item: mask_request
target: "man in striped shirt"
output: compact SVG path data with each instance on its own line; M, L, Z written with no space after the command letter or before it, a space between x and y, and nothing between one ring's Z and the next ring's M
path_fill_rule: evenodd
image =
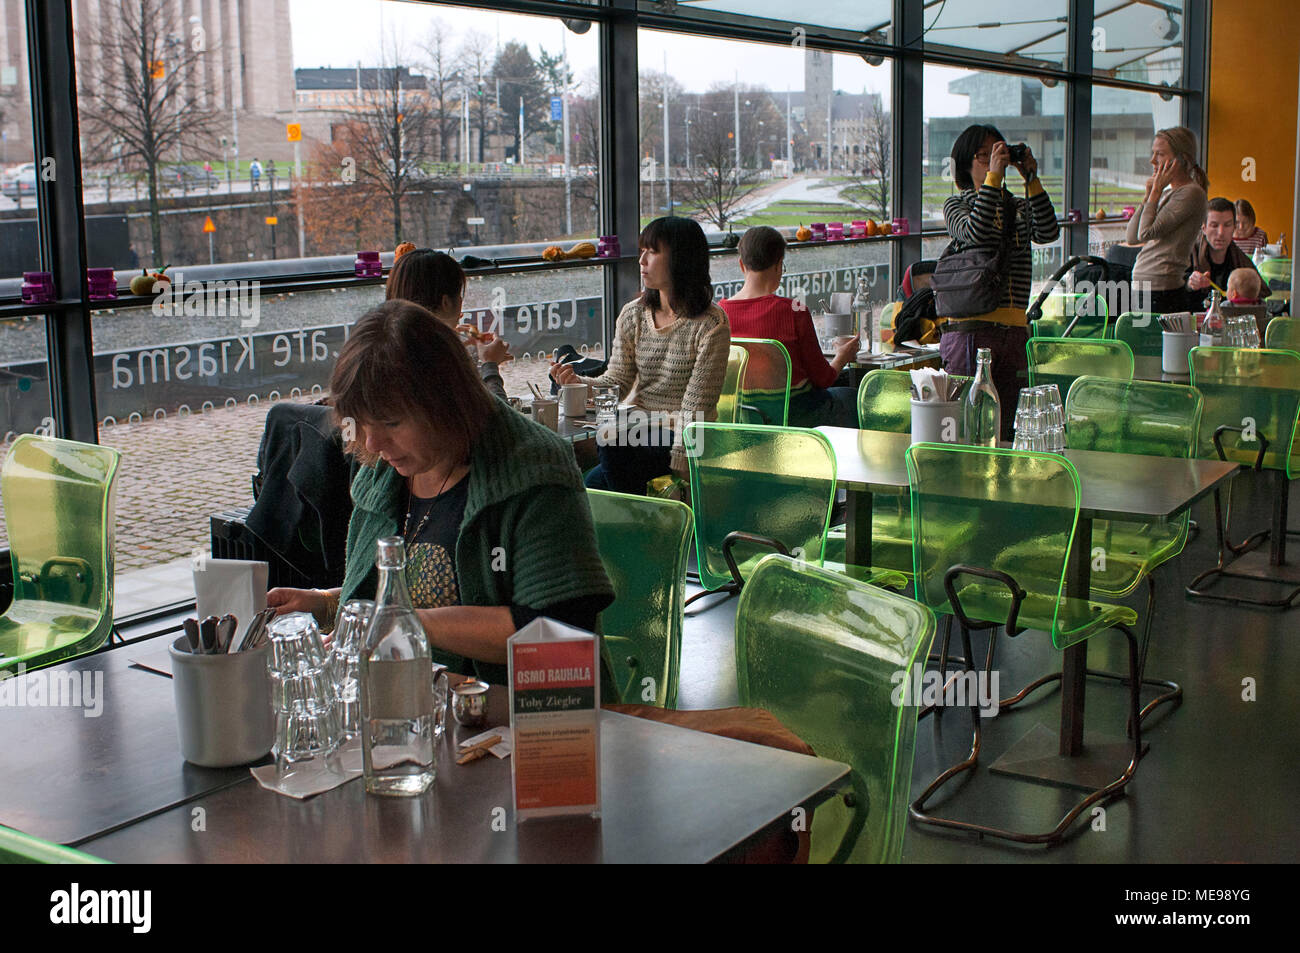
M971 125L956 139L951 154L952 172L960 193L947 198L944 207L945 224L952 240L945 255L978 247L997 248L1002 238L1005 214L1016 215L1006 260L1007 280L1002 304L996 310L974 318L945 321L939 349L945 368L953 374L974 375L977 349L987 347L993 351L993 377L1001 401L1003 438L1010 439L1018 393L1028 366L1025 347L1028 335L1026 313L1032 281L1031 245L1052 243L1060 235L1055 210L1041 183L1035 158L1027 145L1018 161L1012 162L1010 149L1000 132L991 125ZM1025 199L1016 198L1003 186L1007 167L1013 165L1024 179Z

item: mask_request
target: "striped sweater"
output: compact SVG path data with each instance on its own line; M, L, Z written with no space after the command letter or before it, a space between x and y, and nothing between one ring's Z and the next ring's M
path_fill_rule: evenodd
M1027 199L1012 198L1016 209L1016 227L1013 233L1008 260L1009 278L1002 308L980 319L1023 326L1032 284L1031 243L1044 244L1055 241L1060 234L1054 208L1040 181L1035 178L1026 188ZM965 190L945 200L944 215L947 231L952 240L950 251L959 252L976 247L998 248L1003 228L1003 177L991 170L979 189Z
M697 318L677 318L662 329L656 328L650 311L638 298L625 305L617 320L610 361L605 373L598 377L579 377L580 381L592 385L616 385L621 399L650 412L681 412L686 420L715 420L717 404L726 374L730 343L729 323L723 311L714 303ZM671 455L673 469L683 471L687 468L680 427L676 428Z

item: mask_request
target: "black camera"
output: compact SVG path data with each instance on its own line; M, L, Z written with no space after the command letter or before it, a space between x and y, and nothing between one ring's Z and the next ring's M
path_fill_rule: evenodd
M1010 163L1020 163L1025 159L1028 152L1027 144L1022 143L1014 145L1008 147Z

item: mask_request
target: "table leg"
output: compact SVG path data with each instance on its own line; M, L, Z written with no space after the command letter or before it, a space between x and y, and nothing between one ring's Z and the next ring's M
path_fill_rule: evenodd
M872 566L872 520L873 496L870 491L848 489L847 494L846 531L846 552L845 561L847 565L866 567Z
M1076 757L1082 753L1086 688L1088 640L1067 647L1063 654L1061 713L1059 752L1062 756ZM1068 559L1066 569L1065 592L1068 597L1087 599L1090 593L1090 570L1092 530L1092 520L1080 518L1077 524L1074 545Z

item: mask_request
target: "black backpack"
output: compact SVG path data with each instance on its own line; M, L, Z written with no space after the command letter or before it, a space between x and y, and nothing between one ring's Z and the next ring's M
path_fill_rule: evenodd
M934 290L927 286L915 291L906 301L895 317L893 338L896 347L907 341L915 340L924 343L927 335L932 335L937 315Z

